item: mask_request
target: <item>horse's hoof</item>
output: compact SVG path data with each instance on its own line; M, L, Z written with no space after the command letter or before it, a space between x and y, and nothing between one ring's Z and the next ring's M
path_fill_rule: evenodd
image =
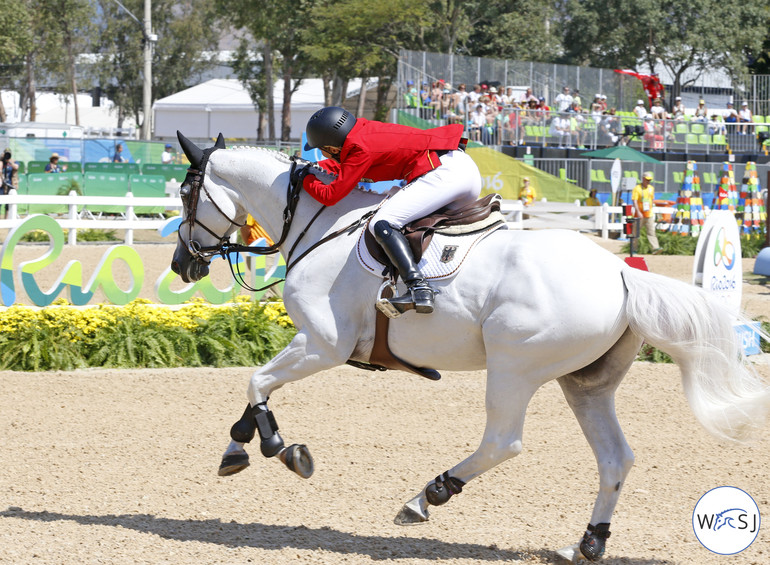
M427 510L423 514L405 504L395 518L394 523L398 525L413 525L428 521L429 517Z
M302 444L293 444L284 450L279 454L279 458L283 461L286 466L301 477L306 479L313 475L314 469L314 464L313 459L307 447Z
M580 563L587 563L587 560L581 552L579 548L579 544L575 544L556 551L556 554L567 562L575 564Z
M218 472L218 476L229 476L238 473L249 466L249 455L244 451L238 452L223 456Z

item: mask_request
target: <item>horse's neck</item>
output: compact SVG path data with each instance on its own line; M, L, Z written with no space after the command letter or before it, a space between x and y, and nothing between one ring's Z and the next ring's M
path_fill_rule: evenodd
M284 212L287 204L287 189L291 164L283 154L270 150L247 148L214 152L217 157L215 172L237 193L242 205L257 221L275 242L282 236ZM284 257L294 245L301 233L307 229L302 241L296 246L294 257L330 233L352 223L381 202L383 195L355 189L335 206L325 208L308 229L309 224L322 205L305 192L301 190L297 208L293 216L291 228L281 248Z

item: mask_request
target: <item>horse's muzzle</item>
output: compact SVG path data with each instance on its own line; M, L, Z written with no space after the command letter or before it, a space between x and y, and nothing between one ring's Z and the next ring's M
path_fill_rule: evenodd
M171 267L172 271L181 277L185 283L196 282L209 274L210 263L193 256L184 248L179 246L176 251L172 260Z

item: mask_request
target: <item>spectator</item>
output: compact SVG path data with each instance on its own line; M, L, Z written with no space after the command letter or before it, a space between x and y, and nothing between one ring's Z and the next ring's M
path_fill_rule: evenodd
M513 104L515 100L514 89L510 86L506 88L505 93L501 95L501 101L504 106L509 106Z
M617 118L606 111L599 121L598 136L598 145L610 146L615 145L618 141L619 137L613 130L613 121Z
M597 189L591 189L588 196L585 201L585 206L601 206L601 202L597 197Z
M732 124L737 124L738 120L738 113L734 108L732 102L726 102L727 110L724 116L724 122L731 125L725 127L729 133L735 132L735 126Z
M602 111L602 112L607 111L608 108L607 97L606 95L602 94L600 98L601 99Z
M0 182L0 194L4 195L9 193L11 189L18 188L18 164L12 159L12 155L9 149L6 149L3 154L2 158ZM7 219L8 213L8 208L4 205L4 218Z
M653 102L650 112L654 119L667 119L667 114L660 98L656 98Z
M530 101L537 101L537 97L535 97L532 91L532 87L527 87L525 93L521 96L520 101L523 105L521 106L528 105Z
M510 145L524 145L524 129L522 125L522 121L521 110L514 104L502 121L502 127L503 139L509 141Z
M538 121L538 125L544 126L548 119L550 119L550 112L551 108L546 104L544 97L540 97L538 101L537 114Z
M602 115L604 111L601 100L601 95L597 93L591 105L590 110L591 114L594 118L598 120L601 115Z
M573 102L573 98L570 94L570 88L564 85L563 92L558 95L555 100L555 104L558 112L561 113L567 112Z
M726 134L726 129L723 120L722 116L713 113L708 123L708 130L710 135L722 135Z
M535 198L534 190L531 186L529 177L526 176L522 178L522 185L520 189L519 195L519 199L525 207L531 206Z
M166 144L164 150L161 154L161 164L169 164L173 163L174 157L174 153L172 144Z
M672 109L672 116L674 120L679 122L684 120L685 112L685 108L680 95L675 98L675 103Z
M745 134L749 133L748 128L750 127L746 124L753 123L753 116L751 111L748 106L748 102L743 100L739 114L738 120L741 124L739 131L740 134Z
M569 119L566 117L566 113L562 114L558 114L552 119L549 131L549 135L555 138L558 142L558 148L564 148L572 145L572 139Z
M498 95L498 91L496 87L493 86L489 88L487 96L489 100L488 99L487 106L493 106L498 109L501 105L500 99Z
M128 161L122 154L123 149L122 144L118 143L115 148L115 152L112 158L112 163L123 163Z
M647 116L647 111L644 105L644 100L638 99L636 105L633 110L634 115L641 120Z
M472 91L468 93L469 107L471 109L475 108L481 96L481 84L475 84Z
M462 83L457 86L457 91L454 95L455 103L455 112L459 115L464 116L468 111L468 104L469 94L466 90L466 83Z
M573 103L574 103L582 107L582 100L579 93L579 89L574 89L573 94Z
M708 110L703 99L702 98L699 102L698 106L695 111L693 121L704 123L706 123L708 119Z
M417 89L412 80L408 80L406 84L406 90L405 97L406 103L408 108L418 108L420 103L419 93Z
M484 110L484 106L482 103L478 103L474 109L470 114L469 121L469 134L471 139L475 141L480 141L482 132L486 126L486 113Z
M653 211L654 201L654 188L652 184L654 177L653 173L648 171L644 173L641 183L636 185L632 192L632 200L634 204L635 217L639 219L640 226L646 230L647 239L652 247L652 254L659 254L661 250L656 234L655 227L655 220Z
M63 171L59 164L59 160L60 156L55 152L50 155L49 162L45 167L44 172L47 173L59 173Z

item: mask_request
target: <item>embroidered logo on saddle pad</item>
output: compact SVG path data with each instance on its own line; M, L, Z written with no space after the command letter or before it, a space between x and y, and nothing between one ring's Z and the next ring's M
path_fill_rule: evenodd
M464 234L448 235L439 231L435 232L430 243L419 262L418 266L425 277L430 280L439 280L452 277L457 273L473 247L492 232L501 228L505 229L504 221L494 223L483 229ZM360 263L366 270L381 277L385 266L374 258L370 252L365 242L366 227L357 241L357 256Z

